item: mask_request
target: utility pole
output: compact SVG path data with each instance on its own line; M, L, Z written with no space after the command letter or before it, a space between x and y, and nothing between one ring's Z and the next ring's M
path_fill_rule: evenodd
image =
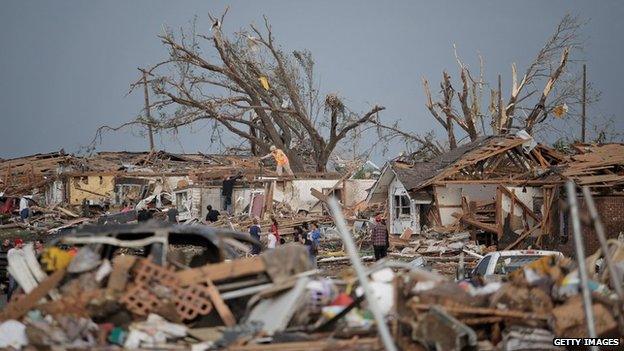
M582 92L582 117L581 115L582 121L582 142L585 143L586 139L586 66L587 65L583 64Z
M497 121L498 129L498 133L502 133L503 129L505 126L503 122L503 113L502 90L502 85L501 76L499 73L498 78L498 117L497 115L498 123Z
M141 70L143 74L144 96L145 108L146 117L148 122L147 124L149 135L149 137L150 151L154 151L154 146L153 131L151 123L150 107L149 102L149 97L148 86L147 75L146 71L142 70Z

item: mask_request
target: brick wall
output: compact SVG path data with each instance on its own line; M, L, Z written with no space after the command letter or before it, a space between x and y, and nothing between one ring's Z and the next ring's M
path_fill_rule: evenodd
M595 196L594 201L596 205L598 213L603 224L607 238L617 238L620 232L624 232L624 196ZM600 248L599 242L593 227L581 224L581 229L583 234L585 247L585 255L590 255ZM568 238L567 242L562 245L561 250L564 254L570 255L574 258L574 246L571 222L568 217L568 222L565 229L567 233ZM587 210L585 202L583 198L579 196L579 212L590 214Z

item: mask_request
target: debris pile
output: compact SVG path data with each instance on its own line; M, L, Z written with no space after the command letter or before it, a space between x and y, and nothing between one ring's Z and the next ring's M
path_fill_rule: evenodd
M578 271L571 260L554 256L546 256L510 274L505 282L479 280L454 282L446 280L439 276L426 275L415 272L398 276L397 284L398 299L396 307L400 323L411 336L411 340L438 350L490 349L513 350L537 349L541 350L560 349L553 346L552 337L569 338L588 337L583 311L583 304L579 291ZM622 301L603 279L591 282L596 330L599 337L616 339L622 333Z
M251 240L240 235L192 225L168 227L156 221L137 226L87 227L60 238L58 242L46 248L38 260L31 244L9 253L9 269L22 289L0 313L0 329L9 332L0 336L0 347L56 347L89 348L117 345L126 348L190 348L204 350L225 348L246 350L266 343L279 348L283 343L295 351L313 347L324 349L330 345L338 345L347 349L379 349L379 341L374 334L374 324L362 304L362 293L357 291L355 282L334 281L323 277L314 268L307 249L299 244L284 245L257 256L246 257L235 254L246 249ZM344 315L351 331L328 339L327 334ZM209 239L187 257L188 246L197 246L200 238ZM382 284L386 290L392 286L387 280Z

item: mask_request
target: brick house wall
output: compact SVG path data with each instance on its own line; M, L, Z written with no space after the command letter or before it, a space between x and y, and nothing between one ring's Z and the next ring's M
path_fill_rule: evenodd
M604 227L607 238L617 238L620 233L624 232L624 196L594 196L594 200L599 215ZM600 248L599 242L593 227L594 226L581 224L581 231L583 235L585 248L585 256L590 255ZM563 242L559 250L565 254L574 257L574 246L572 230L572 225L569 216L564 215ZM579 212L589 214L583 197L579 195Z

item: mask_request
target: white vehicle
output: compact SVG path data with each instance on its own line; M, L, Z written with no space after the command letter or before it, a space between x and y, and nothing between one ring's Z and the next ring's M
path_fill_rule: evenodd
M533 250L510 250L506 251L498 251L489 253L482 258L471 272L470 277L480 276L485 278L492 277L503 276L508 274L527 264L545 256L554 256L563 257L562 253L555 251Z

